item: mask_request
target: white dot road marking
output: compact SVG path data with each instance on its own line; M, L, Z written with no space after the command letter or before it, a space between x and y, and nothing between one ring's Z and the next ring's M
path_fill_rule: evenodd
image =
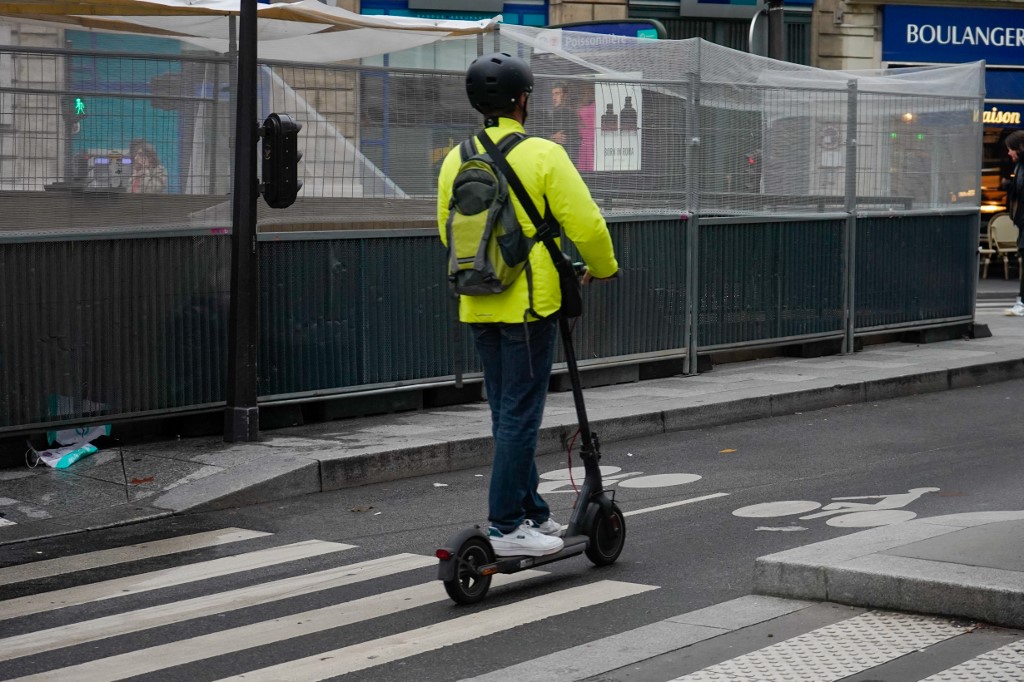
M701 479L701 475L681 473L671 473L667 474L647 475L618 482L618 486L624 488L644 488L667 487L691 483Z
M732 512L735 516L747 518L766 518L792 515L809 512L821 507L821 503L810 501L799 501L791 500L756 504L740 508Z

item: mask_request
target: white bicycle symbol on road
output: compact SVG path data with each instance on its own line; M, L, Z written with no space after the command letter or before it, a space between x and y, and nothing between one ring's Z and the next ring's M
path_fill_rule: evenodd
M832 516L826 522L829 526L864 528L894 524L910 520L916 517L917 513L900 509L927 493L940 491L939 487L913 488L904 493L888 495L876 495L841 497L832 498L833 502L823 506L818 502L803 500L793 500L763 503L748 506L733 511L733 515L745 518L769 518L789 516L810 512L819 509L823 511L799 517L800 520L810 520ZM879 500L872 504L854 501L856 500Z

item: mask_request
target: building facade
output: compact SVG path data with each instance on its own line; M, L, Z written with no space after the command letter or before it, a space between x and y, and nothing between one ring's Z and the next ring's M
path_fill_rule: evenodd
M1005 194L1000 188L1012 170L1003 142L1009 133L1022 127L1024 111L1024 0L959 0L886 2L878 0L817 0L813 12L812 64L821 68L850 70L958 63L982 60L986 63L985 104L981 115L984 122L984 154L981 160L981 205L984 214L992 215L1005 210Z

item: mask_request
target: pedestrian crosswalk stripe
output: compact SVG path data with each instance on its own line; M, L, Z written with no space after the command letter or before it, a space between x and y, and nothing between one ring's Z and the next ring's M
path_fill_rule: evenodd
M5 585L78 571L86 570L193 550L206 548L270 535L270 533L234 528L218 530L169 538L155 541L34 562L0 569L0 583Z
M1024 642L1020 640L995 649L941 672L926 678L920 682L962 682L966 680L1006 681L1019 680L1024 676Z
M40 612L124 596L252 570L278 564L349 549L355 546L346 544L311 540L296 543L143 574L32 595L0 602L0 620L15 618Z
M98 679L120 680L222 655L241 651L401 612L448 599L440 582L433 581L331 606L156 646L43 673L18 678L15 682L93 682ZM495 576L493 585L505 585L545 575L542 571L524 571L516 574ZM289 671L282 679L294 679Z
M474 639L587 607L657 589L653 586L606 580L524 600L440 623L338 649L224 679L235 680L277 682L284 679L294 682L325 679L369 668Z
M758 595L747 595L602 638L469 678L464 678L459 682L550 682L555 679L561 682L588 680L605 673L661 656L722 635L735 630L784 616L811 607L811 602Z
M409 554L400 554L386 557L224 592L118 614L28 633L0 640L0 661L22 657L193 619L232 611L312 592L325 590L371 580L405 571L436 565L436 557Z
M782 679L812 679L818 682L833 682L873 668L910 653L962 634L965 630L947 621L909 614L869 612L812 631L687 675L676 678L672 682L723 682L729 680L783 676Z

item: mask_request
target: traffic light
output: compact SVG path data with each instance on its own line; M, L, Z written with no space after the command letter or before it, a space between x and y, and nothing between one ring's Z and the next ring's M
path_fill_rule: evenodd
M262 183L261 190L265 201L271 208L286 208L294 203L302 183L298 178L298 163L302 156L298 149L298 133L303 126L287 115L272 113L265 119L262 128Z
M761 185L762 165L762 154L760 149L756 149L743 155L741 161L742 165L741 182L742 191L756 193L760 192Z
M70 126L73 133L77 133L80 131L81 121L87 114L87 106L86 101L83 97L76 95L63 95L60 99L60 106L61 114Z
M65 95L61 97L61 112L64 117L72 121L78 121L86 115L87 111L86 101L83 97L75 95Z

